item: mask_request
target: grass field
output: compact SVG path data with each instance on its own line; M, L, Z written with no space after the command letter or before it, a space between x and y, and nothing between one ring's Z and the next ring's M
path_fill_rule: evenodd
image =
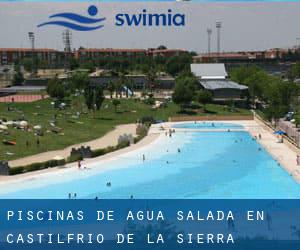
M32 130L26 131L9 126L8 135L0 132L0 160L11 160L34 154L51 150L61 149L74 144L98 138L113 129L116 125L136 122L139 119L144 116L151 116L157 119L167 120L171 116L187 115L179 113L180 107L173 103L169 103L167 107L154 110L149 105L129 99L121 99L121 105L118 106L117 113L110 99L105 100L100 110L95 113L95 118L92 113L88 113L82 99L78 98L72 100L70 107L60 111L53 106L50 99L46 99L31 103L17 103L9 104L12 110L8 111L8 104L0 103L0 119L17 120L24 118L28 121L30 128L36 125L41 125L45 135L39 137L40 145L37 145L37 137ZM205 106L208 112L205 115L210 114L231 115L238 114L236 115L250 114L249 110L238 109L232 112L227 108L220 105L210 104ZM56 126L63 130L59 133L50 132L51 128L50 122L54 119L56 113ZM2 144L2 140L13 140L17 142L15 146ZM193 109L193 115L204 115L201 109ZM78 111L82 112L79 118L75 116Z

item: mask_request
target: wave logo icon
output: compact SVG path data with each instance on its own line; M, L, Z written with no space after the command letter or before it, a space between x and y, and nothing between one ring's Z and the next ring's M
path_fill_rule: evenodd
M55 18L60 18L63 20L55 20L47 22L42 23L37 26L38 28L44 26L53 25L65 27L73 30L82 31L90 31L99 29L105 26L103 25L98 25L105 20L107 19L105 18L92 18L98 14L98 10L96 6L92 5L90 6L89 6L87 11L89 15L89 17L81 15L74 13L67 12L63 13L59 13L49 16L50 19Z

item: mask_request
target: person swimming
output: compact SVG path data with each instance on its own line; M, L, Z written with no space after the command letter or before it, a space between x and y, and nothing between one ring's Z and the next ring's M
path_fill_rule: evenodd
M179 154L181 152L180 148L178 148L177 151Z

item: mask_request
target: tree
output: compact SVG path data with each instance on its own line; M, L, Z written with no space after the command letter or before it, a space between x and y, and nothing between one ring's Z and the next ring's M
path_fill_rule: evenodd
M185 105L189 104L193 99L195 92L195 82L193 78L191 77L180 77L176 79L174 91L172 96L173 102L179 105L180 105L182 112L184 109Z
M112 102L115 108L115 114L117 111L117 105L118 107L121 103L118 99L114 99L113 102Z
M152 66L147 72L146 78L147 80L147 87L150 91L151 93L156 86L156 83L157 77L155 69Z
M187 54L187 55L174 56L174 57L169 58L166 64L166 72L174 76L179 74L182 72L189 72L190 70L189 66L192 62L192 56Z
M100 109L105 98L103 93L103 89L99 86L95 86L89 85L85 88L84 92L85 102L87 106L88 109L93 111L93 114L95 118L95 112Z
M21 64L23 65L25 70L29 72L31 72L33 68L33 60L29 58L24 58L23 60L22 58Z
M213 97L211 92L207 90L199 90L197 94L197 98L198 102L202 104L203 105L203 109L205 113L206 111L206 104L212 102L212 97Z
M13 85L22 85L24 81L24 77L22 72L19 70L18 69L14 75L13 80Z
M110 93L110 97L112 100L113 96L113 92L115 91L116 87L113 81L110 80L108 83L107 89L108 89Z
M65 87L62 82L58 79L56 78L52 78L54 79L49 80L46 90L50 97L55 98L59 100L63 100L68 94L68 93Z
M76 72L76 73L72 75L69 81L70 85L70 89L74 90L77 89L82 90L86 88L89 84L89 78L87 73L81 72Z
M164 45L161 45L157 47L157 50L166 50L168 48Z
M299 78L300 78L300 62L297 62L293 67L292 66L291 73L294 78L294 79Z
M95 71L95 66L93 61L90 60L81 64L81 68L86 69L91 73L91 72Z
M69 61L70 69L73 70L79 67L79 63L77 59L73 57L71 57Z

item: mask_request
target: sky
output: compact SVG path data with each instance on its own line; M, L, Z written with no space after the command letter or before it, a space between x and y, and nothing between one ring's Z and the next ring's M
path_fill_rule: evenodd
M167 3L163 2L141 3L106 3L94 2L100 11L93 18L105 17L104 27L100 29L86 32L80 31L72 31L72 47L77 48L81 46L89 48L149 48L164 45L170 48L177 48L200 52L207 52L207 28L212 28L212 41L211 45L212 51L216 51L216 36L215 21L222 21L221 38L221 51L261 50L278 47L290 47L297 44L296 38L300 36L299 24L300 20L300 3L195 3L183 2ZM91 3L66 2L38 3L10 3L0 2L0 48L6 48L17 47L26 48L30 47L28 36L29 31L35 32L36 48L46 48L63 49L62 32L66 29L58 26L45 26L37 29L38 24L49 21L48 17L53 14L61 12L71 12L87 16L87 10ZM120 13L135 14L141 13L144 8L149 13L166 13L170 8L173 14L178 13L185 15L185 26L149 27L115 26L115 16Z

